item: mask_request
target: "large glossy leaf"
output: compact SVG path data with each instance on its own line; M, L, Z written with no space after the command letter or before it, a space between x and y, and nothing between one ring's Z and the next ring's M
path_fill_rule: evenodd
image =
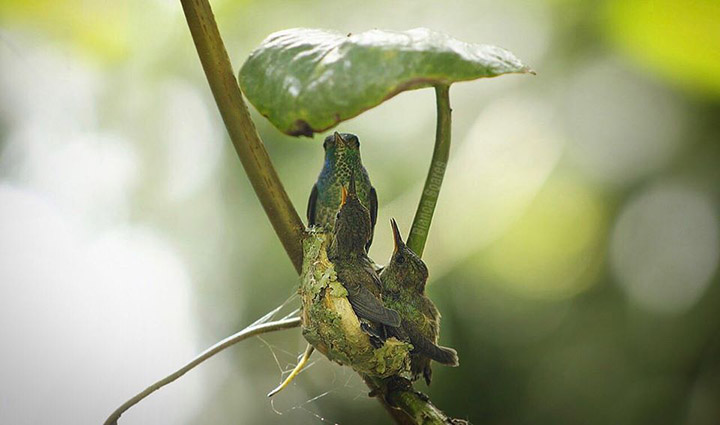
M499 47L466 43L443 34L422 28L402 32L373 30L357 34L343 34L332 31L313 29L291 29L271 34L250 56L240 70L239 78L242 89L250 102L280 130L290 135L307 135L326 130L377 105L403 91L436 85L496 76L509 73L526 73L532 71L511 53Z

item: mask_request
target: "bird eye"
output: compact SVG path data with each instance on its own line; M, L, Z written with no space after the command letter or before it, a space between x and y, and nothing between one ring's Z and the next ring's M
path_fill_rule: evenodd
M353 145L356 149L359 149L360 143L358 138L356 137L352 137L352 141Z
M401 255L398 255L396 258L396 262L399 264L403 264L405 261L405 257Z

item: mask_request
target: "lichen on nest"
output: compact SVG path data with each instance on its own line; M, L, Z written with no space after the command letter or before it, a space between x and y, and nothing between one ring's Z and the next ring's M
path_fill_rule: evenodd
M332 361L349 366L360 373L379 378L386 378L392 376L410 377L410 355L411 345L393 338L388 338L382 346L376 349L370 343L368 335L361 330L359 321L347 299L347 290L337 279L333 264L327 257L326 249L329 244L331 236L313 227L309 232L303 243L303 266L299 288L303 308L302 319L302 333L306 340Z

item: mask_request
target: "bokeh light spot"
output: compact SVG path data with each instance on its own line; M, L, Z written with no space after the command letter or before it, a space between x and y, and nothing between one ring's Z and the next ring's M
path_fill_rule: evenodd
M631 183L657 170L671 160L684 140L685 115L667 92L658 91L656 86L631 73L618 62L599 60L589 64L572 78L566 94L564 115L569 137L568 158L593 180L603 184L622 185Z
M627 203L617 220L612 236L610 255L612 268L622 288L634 303L650 310L662 312L679 312L691 307L703 294L718 264L719 245L718 238L718 217L708 199L702 193L677 185L663 184L648 189Z
M462 145L452 154L433 226L434 230L430 232L426 257L435 279L460 261L475 254L503 235L512 224L521 217L550 175L560 159L564 141L553 124L551 106L541 99L527 96L508 96L495 101L480 114L470 129ZM412 211L416 198L407 201L405 209Z
M541 298L560 299L572 296L586 289L594 283L602 257L600 253L605 225L604 211L597 194L574 179L563 179L556 177L548 182L523 216L509 229L507 233L482 254L484 261L478 263L509 289L522 295Z

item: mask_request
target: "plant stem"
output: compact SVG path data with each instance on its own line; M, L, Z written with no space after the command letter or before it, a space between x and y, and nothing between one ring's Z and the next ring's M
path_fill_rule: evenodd
M285 191L251 119L233 72L210 6L207 0L181 0L191 34L211 89L233 144L251 183L263 207L297 272L302 272L302 241L305 235L304 226ZM438 102L438 125L435 150L428 179L410 236L412 240L418 240L411 246L418 254L422 253L430 223L437 199L439 184L435 175L439 173L440 183L444 174L450 143L450 112L447 86L436 87ZM382 396L380 401L399 425L424 423L423 412L438 411L429 401L421 399L413 392L416 398L404 395L395 396L400 410L391 407ZM111 415L106 424L115 424L122 412L165 384L171 382L202 361L197 359L181 370L150 387L127 402ZM429 207L426 224L417 224L420 213ZM430 184L437 185L433 198L426 196ZM374 390L379 384L366 379L368 386ZM299 319L292 319L292 327L300 325ZM224 340L210 350L229 341ZM203 355L208 357L212 355L206 351Z
M436 137L432 159L419 204L412 225L407 244L418 256L422 257L429 230L447 165L451 141L451 110L449 100L449 85L439 85L435 87L436 93L437 114Z
M302 240L304 236L304 226L285 190L252 121L233 72L229 58L222 40L210 6L207 0L181 0L186 19L201 62L214 97L232 142L248 177L275 231L298 273L302 266Z
M123 413L136 404L154 392L166 385L178 379L186 373L214 355L235 344L250 337L265 333L286 329L298 327L301 323L301 319L298 317L295 318L285 319L247 327L239 332L226 338L207 349L184 366L173 373L156 382L144 390L127 401L112 413L103 424L106 425L116 425L118 420Z

